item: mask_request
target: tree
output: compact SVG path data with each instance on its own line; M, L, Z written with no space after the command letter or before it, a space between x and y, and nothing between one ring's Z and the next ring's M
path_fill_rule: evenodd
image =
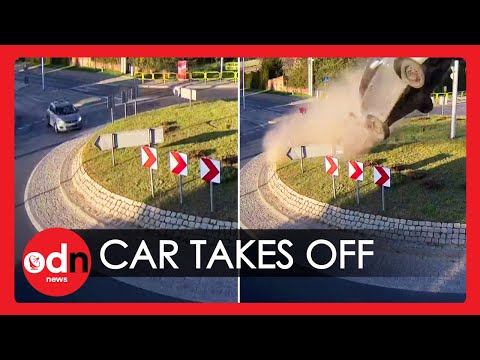
M307 58L302 58L300 59L296 59L290 69L286 75L287 77L287 84L292 87L303 88L307 87L308 72L307 63Z
M313 64L314 80L314 84L318 86L323 83L323 79L325 76L330 78L334 78L338 76L347 69L357 66L362 59L356 58L316 58Z

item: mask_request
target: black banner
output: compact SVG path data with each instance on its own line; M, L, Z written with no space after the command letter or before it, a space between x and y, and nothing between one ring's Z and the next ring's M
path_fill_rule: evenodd
M387 240L367 238L357 234L338 230L255 230L251 231L173 230L143 230L75 230L85 241L89 247L92 259L92 268L90 276L127 277L269 277L313 277L324 276L347 277L438 277L438 269L431 267L418 256L409 254L407 249L402 253Z

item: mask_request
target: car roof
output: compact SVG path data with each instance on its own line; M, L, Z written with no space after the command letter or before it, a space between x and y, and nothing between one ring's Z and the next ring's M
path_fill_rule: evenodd
M72 103L68 100L55 100L57 101L53 101L51 104L55 106L55 107L59 107L63 106L72 105Z

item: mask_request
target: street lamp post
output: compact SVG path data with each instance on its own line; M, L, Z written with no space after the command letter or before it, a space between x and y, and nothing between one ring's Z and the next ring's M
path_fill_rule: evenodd
M42 84L42 90L45 90L44 77L44 59L42 56L41 61L41 68Z
M309 96L313 96L313 58L309 57L307 60L308 70L308 92Z
M455 138L456 134L456 116L458 85L459 60L454 60L454 63L452 76L453 80L452 93L452 107L451 128L451 132L450 137L451 139Z

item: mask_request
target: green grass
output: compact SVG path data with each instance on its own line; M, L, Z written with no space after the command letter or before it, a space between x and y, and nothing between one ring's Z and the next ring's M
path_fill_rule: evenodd
M299 161L283 162L277 165L280 178L289 186L299 193L314 199L348 209L398 218L444 222L466 222L466 118L459 118L457 122L457 137L450 140L450 117L434 116L402 120L388 139L374 148L367 154L354 160L379 164L392 168L391 188L385 188L385 197L386 211L382 212L381 199L381 188L373 183L373 168L365 165L364 180L360 185L360 205L356 206L355 181L348 178L348 159L339 159L340 172L336 180L336 199L333 199L332 178L324 172L324 157L304 159L304 174L301 173Z
M264 92L267 94L272 94L286 96L293 96L309 98L310 96L307 94L298 93L294 93L290 92L273 90L271 90Z
M110 191L132 199L165 209L201 216L233 221L237 221L237 168L238 143L237 124L237 101L213 101L212 102L196 103L191 107L183 104L139 114L107 126L90 139L84 150L82 160L87 173L96 181ZM165 142L156 146L158 153L158 171L154 171L155 198L151 198L149 171L140 165L140 148L119 149L115 151L116 167L112 166L110 151L101 152L93 145L98 134L156 127L163 125ZM214 212L210 212L209 184L200 179L199 161L198 156L203 155L220 160L228 156L234 156L234 161L230 164L222 163L221 176L221 184L213 184L214 204ZM183 178L183 205L179 204L178 176L169 172L168 153L172 150L188 153L188 176Z
M79 71L94 72L98 73L99 72L109 75L117 76L124 75L122 72L114 70L106 69L103 70L103 73L100 68L93 68L81 66L72 66L67 68L69 69L67 70Z
M257 89L249 88L244 90L247 93L255 93L260 92L263 94L269 94L285 96L295 96L300 97L309 98L310 96L306 94L295 93L283 91L271 90L263 90Z

